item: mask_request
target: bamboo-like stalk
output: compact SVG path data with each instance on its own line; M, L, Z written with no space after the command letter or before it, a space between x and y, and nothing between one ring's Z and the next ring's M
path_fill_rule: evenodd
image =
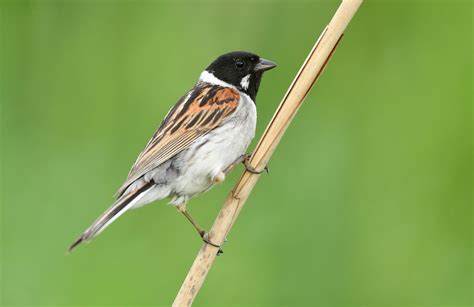
M287 128L313 85L323 71L351 19L361 5L362 0L343 0L329 24L324 30L315 44L292 83L261 138L250 160L250 165L259 171L265 167ZM222 244L234 223L251 191L257 182L259 175L245 171L238 182L227 198L209 233L209 239L218 245ZM218 248L207 244L203 244L176 297L173 306L191 306L205 279L217 255Z

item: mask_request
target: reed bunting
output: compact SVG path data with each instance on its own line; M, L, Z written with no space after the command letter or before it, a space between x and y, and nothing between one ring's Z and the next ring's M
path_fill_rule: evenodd
M196 85L180 99L168 113L132 167L125 182L118 191L115 203L100 216L69 248L70 251L83 241L88 241L94 238L119 217L127 211L164 198L171 198L171 203L191 222L206 243L217 246L207 239L207 234L193 219L186 209L186 205L189 199L208 190L216 183L222 182L230 170L237 164L246 161L246 150L255 134L257 116L255 103L256 97L264 71L274 68L277 65L250 52L230 52L219 57L202 72ZM252 172L256 171L246 165L247 169Z

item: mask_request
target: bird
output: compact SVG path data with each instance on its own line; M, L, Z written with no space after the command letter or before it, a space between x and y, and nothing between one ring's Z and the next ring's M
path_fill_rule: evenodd
M96 237L113 222L129 210L141 207L154 201L169 198L172 205L185 216L197 231L205 243L221 248L208 239L208 233L192 218L187 209L187 204L190 199L207 191L216 184L224 181L227 174L238 164L243 163L248 171L254 173L262 173L248 165L247 149L255 135L257 117L256 98L264 72L276 67L275 63L250 52L242 51L234 51L219 56L201 73L197 82L170 110L132 166L125 181L116 194L117 200L85 230L78 239L68 248L70 252L81 243L90 241Z

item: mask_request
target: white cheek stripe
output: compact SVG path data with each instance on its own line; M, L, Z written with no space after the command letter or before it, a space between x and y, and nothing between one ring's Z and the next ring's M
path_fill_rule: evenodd
M247 75L243 78L242 79L240 83L241 87L245 90L247 90L249 86L249 83L250 75L251 74Z

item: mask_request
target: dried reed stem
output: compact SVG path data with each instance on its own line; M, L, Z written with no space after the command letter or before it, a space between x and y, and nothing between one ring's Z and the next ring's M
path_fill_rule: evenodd
M331 21L321 34L292 83L260 140L250 160L250 165L258 170L263 169L267 164L275 149L303 101L315 82L323 71L351 19L361 4L363 0L343 0ZM221 245L229 232L234 223L251 191L257 182L259 175L245 171L236 185L227 198L209 233L209 237L212 242ZM190 306L194 300L202 285L216 257L218 248L205 243L200 250L181 287L172 306Z

